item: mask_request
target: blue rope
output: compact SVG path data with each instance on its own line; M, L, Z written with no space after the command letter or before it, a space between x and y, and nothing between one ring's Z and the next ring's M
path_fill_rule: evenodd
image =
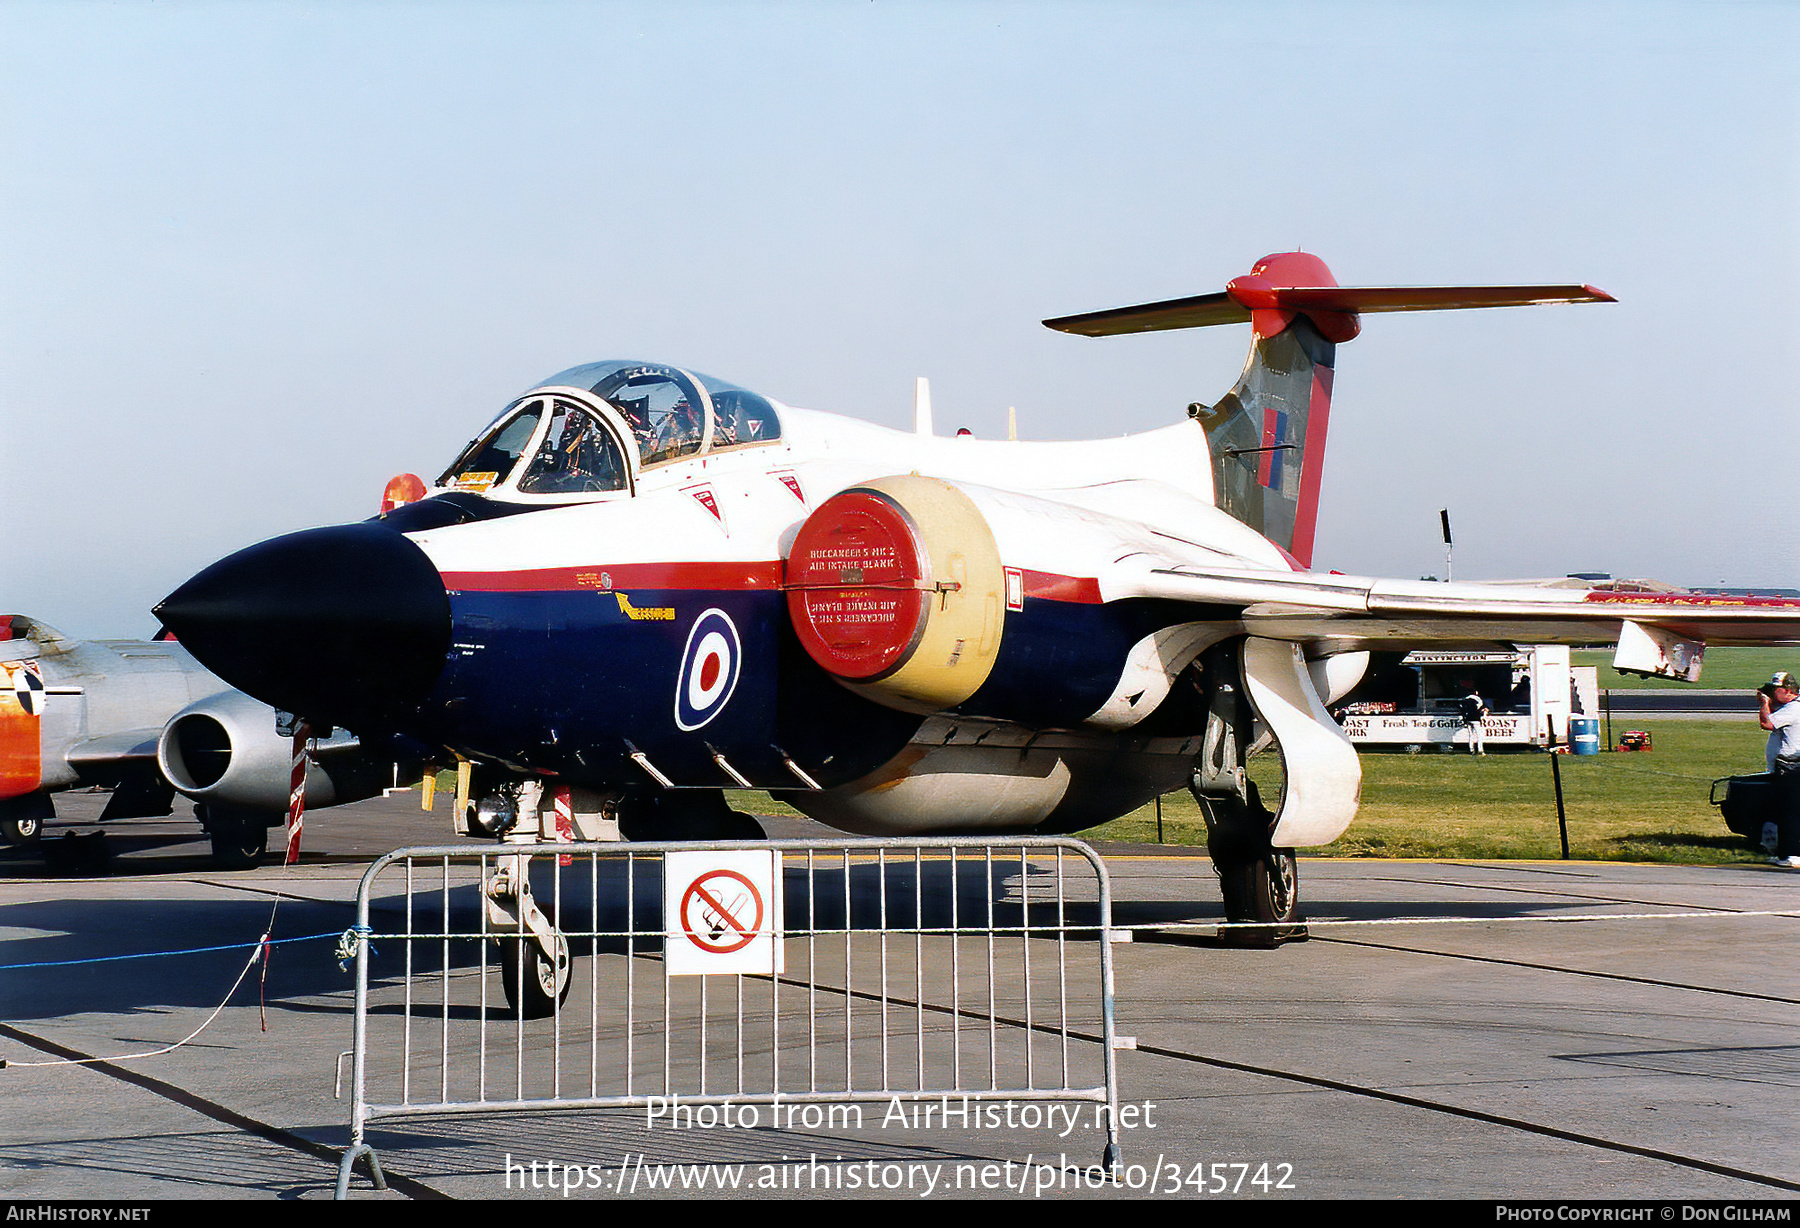
M173 951L154 952L83 959L0 965L0 971L6 971L99 963L215 952L246 950L264 945L260 939L252 942ZM271 946L339 937L338 931L307 936L268 940Z

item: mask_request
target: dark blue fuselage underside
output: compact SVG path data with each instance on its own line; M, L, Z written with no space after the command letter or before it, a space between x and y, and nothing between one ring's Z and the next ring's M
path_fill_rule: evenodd
M651 778L631 756L633 748L681 787L737 787L714 758L715 751L758 788L791 789L801 784L783 761L784 752L827 788L854 780L893 758L916 733L923 718L881 706L838 685L803 652L789 624L784 594L771 590L630 590L556 590L452 592L453 642L437 689L422 706L420 738L477 757L528 765L595 787L648 784ZM1007 612L998 658L988 680L955 714L1010 721L1035 728L1075 728L1112 696L1131 646L1158 628L1196 619L1194 607L1147 599L1098 604L1027 599L1023 610ZM678 708L677 691L696 686L712 704ZM713 673L695 651L710 639ZM720 614L736 632L718 637Z

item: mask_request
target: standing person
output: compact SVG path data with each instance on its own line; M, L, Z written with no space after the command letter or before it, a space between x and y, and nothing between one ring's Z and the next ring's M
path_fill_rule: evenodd
M1758 689L1760 705L1759 725L1770 733L1766 749L1766 763L1771 774L1778 834L1773 863L1791 869L1800 869L1800 687L1793 674L1783 671L1775 674L1768 683Z
M1473 689L1460 702L1461 716L1469 735L1470 754L1486 756L1483 741L1483 721L1488 712L1488 708L1479 693Z

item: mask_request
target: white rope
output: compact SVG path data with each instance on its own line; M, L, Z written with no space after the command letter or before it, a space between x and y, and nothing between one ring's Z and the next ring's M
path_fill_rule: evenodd
M248 974L261 958L272 933L276 914L281 900L277 898L267 927L255 946L248 961L220 1003L197 1028L180 1040L156 1049L107 1057L65 1058L28 1062L4 1061L5 1069L125 1062L163 1055L187 1044L204 1032L220 1015L243 983Z

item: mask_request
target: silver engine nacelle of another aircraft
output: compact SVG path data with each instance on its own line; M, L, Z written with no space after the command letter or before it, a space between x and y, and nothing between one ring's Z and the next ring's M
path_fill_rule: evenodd
M162 774L178 792L203 805L265 812L285 811L289 803L292 761L292 739L278 733L270 706L237 691L225 691L190 704L167 722L157 743L156 759ZM389 777L388 765L351 752L360 749L356 738L344 730L316 743L307 765L306 803L309 808L359 800L379 792Z

